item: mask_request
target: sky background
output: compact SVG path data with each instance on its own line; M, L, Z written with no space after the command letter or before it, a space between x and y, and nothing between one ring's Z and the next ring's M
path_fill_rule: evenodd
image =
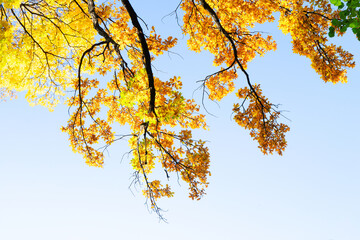
M236 100L233 95L226 98L218 105L206 100L205 105L214 116L207 116L210 131L196 131L195 136L207 140L211 155L211 176L207 194L201 201L193 201L187 197L187 187L173 176L174 198L158 201L169 223L159 222L156 214L149 212L145 204L145 199L139 189L129 188L133 172L127 158L121 156L129 150L126 141L116 143L109 149L103 169L88 167L80 156L72 152L65 133L60 132L60 127L66 124L69 116L67 107L59 105L52 113L41 107L30 107L20 92L17 100L0 103L0 239L9 240L37 239L42 240L154 239L208 239L283 240L360 240L360 158L359 154L360 66L348 71L349 82L345 84L325 84L310 66L310 60L291 53L290 36L283 36L274 23L255 28L270 33L278 43L278 50L256 59L249 64L248 71L253 82L260 83L264 93L272 102L281 104L280 108L289 120L283 119L292 129L287 135L288 146L283 156L274 155L264 156L250 137L247 131L237 126L231 118L232 105ZM182 36L173 16L161 18L176 8L177 1L139 1L134 1L134 8L148 24L157 26L157 32L166 36L171 34L179 38L179 46L171 50L180 54L163 55L154 65L159 70L154 73L163 79L178 75L184 82L184 95L200 100L201 92L194 90L199 86L196 82L217 69L211 65L212 55L205 53L197 54L187 51L186 40ZM356 55L355 59L360 64L360 44L351 33L342 38L332 40ZM244 79L241 75L236 86L244 86Z

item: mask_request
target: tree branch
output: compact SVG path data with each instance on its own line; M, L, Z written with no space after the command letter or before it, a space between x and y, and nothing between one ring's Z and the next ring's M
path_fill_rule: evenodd
M154 79L151 64L151 58L150 53L143 30L138 20L138 17L132 6L128 0L121 0L121 1L129 14L133 25L137 30L137 34L140 41L141 46L142 50L143 58L144 63L148 79L148 84L150 91L149 113L153 112L156 117L155 107L155 103L156 91L154 83Z

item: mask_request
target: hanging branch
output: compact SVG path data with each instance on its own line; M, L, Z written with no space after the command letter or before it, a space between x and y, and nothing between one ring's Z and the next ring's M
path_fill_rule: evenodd
M151 64L151 58L150 53L143 30L138 20L138 17L132 6L128 0L121 0L121 1L129 14L133 25L137 30L137 34L140 41L143 57L143 59L148 79L148 84L150 91L149 112L149 113L153 113L156 117L155 107L155 103L156 91L154 83L154 79Z

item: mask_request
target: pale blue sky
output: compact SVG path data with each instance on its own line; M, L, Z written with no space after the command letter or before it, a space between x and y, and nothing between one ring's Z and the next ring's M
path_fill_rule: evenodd
M248 70L254 82L261 83L265 94L273 103L281 103L281 109L289 111L284 113L292 121L284 120L292 129L287 135L288 147L283 156L263 156L246 131L237 126L231 119L232 104L236 99L232 95L220 102L220 108L207 100L206 106L216 117L208 116L211 131L198 131L195 135L209 141L212 174L206 196L200 201L193 201L188 198L186 184L178 185L174 176L175 198L161 200L158 204L168 211L164 213L169 223L159 222L155 214L150 214L144 204L145 200L140 191L128 189L132 172L127 157L121 162L122 154L128 151L127 142L119 142L111 147L103 169L87 167L79 155L72 153L66 135L60 131L60 126L65 124L68 118L67 107L60 106L52 113L41 107L30 107L19 93L19 99L0 104L0 240L45 240L152 239L208 239L281 240L360 240L360 131L359 127L360 109L360 65L349 72L349 83L336 85L323 83L310 66L309 60L291 53L290 37L281 35L274 24L256 28L272 34L278 43L278 50L252 62ZM174 50L182 55L183 59L174 55L164 55L155 65L159 72L155 73L164 79L180 74L184 82L184 95L191 97L194 89L198 86L195 82L215 70L211 65L211 55L185 52L184 39L178 39L182 43ZM173 18L160 19L175 7L178 2L154 1L134 1L141 17L150 24L159 24L158 33L168 31L181 38ZM350 34L343 38L334 40L356 55L356 60L360 64L360 43ZM195 92L194 97L198 100L200 92ZM146 12L151 10L157 13L150 14Z

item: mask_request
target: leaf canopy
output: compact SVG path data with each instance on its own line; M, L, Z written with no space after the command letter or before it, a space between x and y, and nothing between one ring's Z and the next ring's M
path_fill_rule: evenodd
M208 184L210 156L205 140L192 139L192 129L209 129L206 123L205 115L200 113L200 106L192 99L186 99L181 92L182 84L180 75L167 79L159 79L153 72L152 61L175 46L179 40L172 36L160 36L153 25L149 31L128 0L117 0L113 2L96 3L92 0L85 1L45 0L40 1L0 0L0 7L0 93L0 97L9 96L18 91L27 91L26 97L31 104L40 104L52 110L65 95L71 114L67 125L61 129L69 135L70 145L74 151L82 155L89 166L102 167L104 162L103 150L120 139L128 139L135 182L142 182L144 195L149 199L152 209L158 213L157 199L174 195L169 184L164 184L152 173L155 168L163 168L166 179L176 175L189 185L189 198L201 199ZM217 72L205 73L201 85L203 96L215 101L220 101L226 96L234 92L240 101L233 106L234 119L237 124L249 130L251 137L256 140L261 151L265 154L277 153L281 155L287 144L285 137L290 128L279 121L281 114L276 105L266 98L259 85L252 82L246 66L257 56L262 56L269 51L276 50L277 44L269 34L253 31L254 25L275 21L278 14L278 26L283 33L291 35L294 53L307 57L311 60L311 65L323 81L335 83L347 81L347 69L355 66L352 54L328 41L328 36L342 35L349 27L360 37L359 2L354 0L343 2L339 0L285 0L281 1L267 0L250 1L246 0L182 0L174 12L183 16L180 25L190 50L196 52L209 51L214 57L213 64L219 68ZM128 134L119 134L114 130L114 126L129 126ZM238 89L234 88L236 80L244 85ZM94 77L95 73L105 76L99 80ZM342 11L334 10L331 4L339 7Z

